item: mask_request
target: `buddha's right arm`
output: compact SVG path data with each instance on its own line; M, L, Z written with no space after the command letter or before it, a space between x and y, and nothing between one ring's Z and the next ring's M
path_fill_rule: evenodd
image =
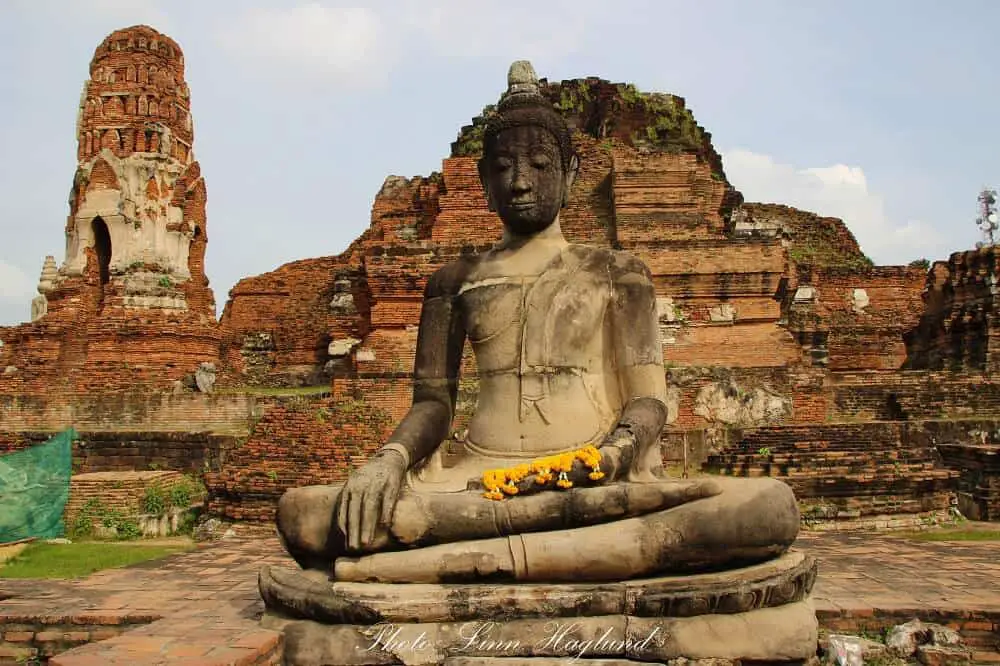
M457 395L458 380L465 337L462 318L456 306L458 276L454 263L436 272L428 282L423 301L414 367L413 401L411 408L390 437L383 450L395 450L407 458L407 468L423 459L435 450L448 435L452 422Z

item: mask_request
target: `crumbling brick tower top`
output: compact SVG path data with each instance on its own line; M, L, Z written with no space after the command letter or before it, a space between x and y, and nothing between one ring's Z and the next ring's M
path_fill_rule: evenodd
M206 188L192 150L193 136L189 90L184 78L184 58L178 43L147 26L136 26L113 32L96 48L81 95L77 123L77 164L69 199L65 261L58 269L52 257L46 258L32 312L32 324L0 331L7 344L5 363L17 369L0 381L0 389L19 391L55 382L73 391L168 385L218 357L218 337L214 298L203 269L206 246ZM53 358L32 359L35 340L44 340Z
M90 65L90 80L84 83L84 95L78 120L79 158L81 162L97 154L105 146L122 157L132 152L161 152L185 164L193 161L191 150L193 131L190 113L190 92L184 80L184 58L180 47L170 38L147 26L136 26L113 32L97 47ZM119 131L120 144L104 146L92 140L111 130ZM170 145L165 147L150 145L165 134ZM125 151L125 135L132 133L132 150Z
M131 301L133 305L160 307L183 307L186 294L155 293L157 288L170 282L205 282L203 262L205 241L204 186L192 149L193 135L189 90L185 82L183 54L175 42L145 25L112 32L97 49L90 65L91 78L84 85L77 125L79 161L70 200L65 271L68 276L82 274L87 264L86 247L95 248L102 282L108 282L112 275L130 275L128 292L133 296L159 296L158 300Z

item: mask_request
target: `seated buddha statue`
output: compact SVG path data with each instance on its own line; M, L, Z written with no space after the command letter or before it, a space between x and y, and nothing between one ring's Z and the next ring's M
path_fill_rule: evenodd
M404 583L495 581L620 581L644 576L705 571L755 563L782 554L797 537L799 513L791 488L773 479L671 479L664 476L659 439L667 417L665 374L654 287L649 268L627 252L567 242L560 227L560 212L566 205L580 164L565 122L543 95L529 63L512 65L507 90L485 127L479 174L490 207L502 223L502 238L492 249L447 263L429 278L423 300L415 360L412 406L382 448L342 484L289 489L280 500L276 518L283 545L303 568L322 571L337 581ZM442 445L451 431L465 340L471 343L479 375L478 401L462 447L455 452Z

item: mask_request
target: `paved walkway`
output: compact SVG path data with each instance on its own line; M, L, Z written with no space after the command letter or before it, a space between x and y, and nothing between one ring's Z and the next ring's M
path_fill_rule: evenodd
M184 657L183 664L263 663L276 646L276 634L259 628L256 621L263 609L256 587L257 571L262 564L291 564L273 536L257 538L241 538L205 545L196 550L156 562L101 572L76 581L0 580L0 619L33 615L55 621L74 615L88 614L98 621L102 616L163 618L119 636L78 648L50 663L77 665L163 663L166 659ZM994 627L1000 627L1000 542L918 542L889 534L804 533L796 546L818 557L821 569L813 594L820 617L877 615L881 612L921 610L961 616L994 617ZM989 637L994 630L988 622L980 627Z
M796 545L819 559L819 573L813 596L818 610L855 611L868 608L886 610L932 608L944 611L979 611L1000 613L1000 542L980 541L931 542L914 540L888 533L803 533Z

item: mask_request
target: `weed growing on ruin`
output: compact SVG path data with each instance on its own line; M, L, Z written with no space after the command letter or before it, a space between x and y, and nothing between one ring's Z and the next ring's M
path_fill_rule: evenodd
M172 487L169 494L170 502L173 507L180 509L186 509L190 507L197 497L205 497L206 489L203 483L198 479L190 475L185 475L183 481Z
M623 102L630 105L635 105L641 100L641 94L634 84L626 84L624 85L617 86L619 93Z
M763 458L770 458L772 452L770 448L771 447L763 446L757 450L757 455Z
M185 475L183 479L166 491L159 484L152 484L146 488L142 502L142 512L159 517L165 515L169 509L185 510L191 506L197 496L203 495L205 491L204 486L199 480L189 475Z
M159 484L152 484L146 487L141 505L143 513L159 516L163 515L166 511L167 507L167 499L166 494Z
M116 540L132 540L141 536L141 531L138 524L134 518L124 515L121 511L105 506L98 498L91 498L82 507L69 531L71 538L77 539L95 536L95 525L99 524L106 530L114 533Z
M171 280L168 276L161 276L158 281L158 285L163 288L172 288L173 284Z

